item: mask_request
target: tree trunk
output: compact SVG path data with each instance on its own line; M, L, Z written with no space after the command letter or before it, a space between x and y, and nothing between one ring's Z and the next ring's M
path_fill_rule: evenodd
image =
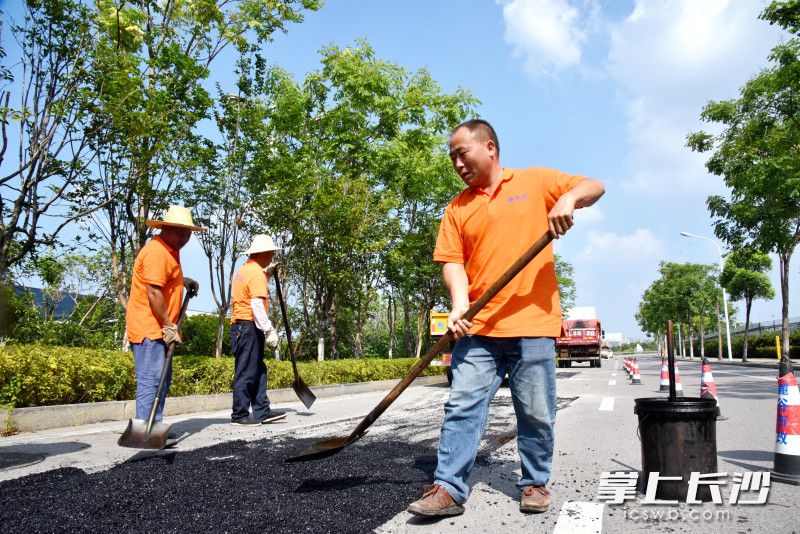
M417 333L415 347L415 357L418 358L420 357L422 345L423 329L422 327L424 319L423 320L424 314L423 310L418 310L417 315Z
M391 359L393 358L393 349L395 333L395 308L393 296L392 296L391 291L388 297L387 312L387 319L389 335L388 352L388 358Z
M790 337L789 322L788 318L789 314L789 265L791 257L791 253L779 253L780 277L782 304L782 325L781 329L782 335L782 340L781 355L782 359L789 359L790 341Z
M410 357L414 353L410 328L410 308L407 296L403 295L403 318L404 316L403 335L405 352L404 357Z
M329 313L329 325L331 352L331 358L335 360L339 360L338 341L338 322L336 296L333 297Z
M721 326L720 312L719 307L719 297L717 297L716 302L716 314L717 318L718 346L718 361L722 361L723 359L722 339Z
M363 331L365 320L364 316L365 316L364 308L365 308L362 297L359 295L356 304L356 331L354 337L354 357L358 359L363 358Z
M701 355L701 359L705 359L704 342L704 332L705 334L704 325L704 315L701 309L700 318L700 335Z
M217 332L215 352L215 357L217 358L221 357L222 353L222 349L224 333L224 323L226 319L226 315L227 309L220 307L218 309L218 317Z
M748 345L748 338L749 322L751 309L753 298L746 298L745 300L746 308L745 325L743 337L743 348L742 361L747 363Z
M691 360L694 356L694 328L691 316L690 314L689 319L689 341L690 358Z
M317 309L316 318L317 346L317 361L325 361L325 330L326 326L325 315L318 310Z
M678 322L677 335L678 333L678 356L681 358L685 358L686 355L684 343L683 328L683 323Z

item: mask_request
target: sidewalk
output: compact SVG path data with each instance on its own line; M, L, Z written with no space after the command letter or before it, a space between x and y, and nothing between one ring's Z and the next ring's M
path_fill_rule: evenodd
M135 416L135 400L116 401L21 408L14 408L7 410L0 410L0 429L28 432L114 421L126 421ZM198 395L179 397L168 397L165 404L164 415L169 416L206 412L225 411L230 412L232 399L230 392L211 395ZM386 380L310 387L318 399L365 393L391 390L400 379ZM297 401L297 396L292 388L268 390L268 396L272 403L288 403ZM419 377L412 384L418 386L446 383L446 377L443 375ZM4 439L0 438L0 445Z

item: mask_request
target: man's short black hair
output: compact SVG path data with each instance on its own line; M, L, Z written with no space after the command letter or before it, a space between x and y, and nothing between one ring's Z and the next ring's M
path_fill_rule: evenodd
M463 127L467 128L473 136L477 136L482 141L492 140L495 145L498 156L500 152L499 140L494 129L488 121L481 119L471 119L461 123L453 130L453 134L458 130Z

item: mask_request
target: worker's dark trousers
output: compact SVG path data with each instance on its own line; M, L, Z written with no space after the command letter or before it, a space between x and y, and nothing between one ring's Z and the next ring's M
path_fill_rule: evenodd
M234 422L248 417L252 405L252 417L256 419L263 419L270 410L269 401L266 394L267 370L263 359L265 340L264 333L257 329L253 321L239 320L231 326L231 344L235 359L235 370L233 382L233 408L231 417Z

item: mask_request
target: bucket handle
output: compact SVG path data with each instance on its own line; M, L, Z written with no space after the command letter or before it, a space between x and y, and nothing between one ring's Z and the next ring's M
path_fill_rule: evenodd
M637 424L637 437L641 443L641 435L640 433L641 423L647 419L650 415L650 413L646 414L640 418Z

